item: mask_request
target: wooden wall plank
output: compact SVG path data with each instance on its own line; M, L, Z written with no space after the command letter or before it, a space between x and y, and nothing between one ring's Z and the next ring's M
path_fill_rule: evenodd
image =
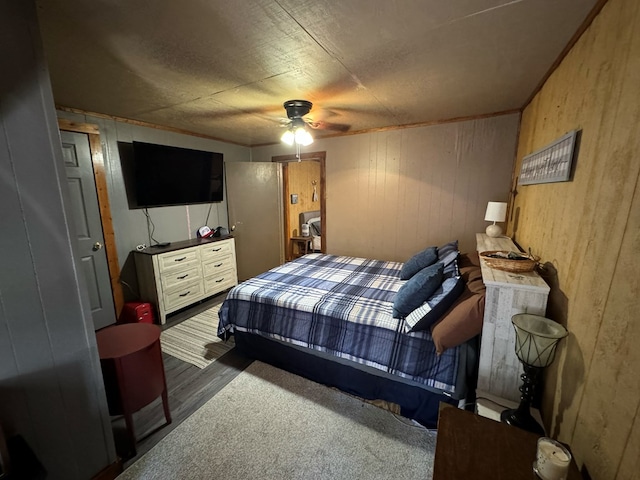
M287 164L289 189L289 196L295 193L298 197L298 204L291 204L290 197L285 199L289 204L289 232L286 238L293 236L300 235L299 214L303 212L315 210L320 210L320 197L321 193L320 176L320 164L316 161L304 161L300 162L291 162ZM313 187L312 180L317 182L316 188L318 196L316 201L312 200Z
M640 7L635 0L610 0L523 113L516 171L522 157L573 129L581 129L581 139L573 176L570 182L519 187L515 202L517 222L510 225L509 231L522 246L530 247L557 271L549 307L568 328L571 336L560 346L558 359L548 372L543 405L543 415L552 435L570 444L577 460L596 479L630 478L631 466L637 466L637 448L632 455L626 442L638 439L632 428L637 421L640 386L630 373L640 369L640 357L628 346L640 342L640 330L629 316L637 312L640 293L635 279L640 263L637 253L638 211L637 189L640 176L640 142L636 131L640 116L637 87L640 83Z

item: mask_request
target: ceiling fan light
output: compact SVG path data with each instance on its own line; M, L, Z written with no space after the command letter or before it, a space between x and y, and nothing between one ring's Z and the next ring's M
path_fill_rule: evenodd
M295 130L295 142L302 146L307 146L313 143L313 138L309 132L303 127L300 127Z
M295 138L295 137L294 133L290 130L286 130L281 137L281 141L286 144L290 146L292 146L294 142Z

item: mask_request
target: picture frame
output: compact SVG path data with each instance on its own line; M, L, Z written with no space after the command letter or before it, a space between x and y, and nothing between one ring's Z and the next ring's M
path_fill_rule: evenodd
M570 178L578 131L573 130L546 146L524 157L523 158L519 176L518 185L524 185L569 181Z

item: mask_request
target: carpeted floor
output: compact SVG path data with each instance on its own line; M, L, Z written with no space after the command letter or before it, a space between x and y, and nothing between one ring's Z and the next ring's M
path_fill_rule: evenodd
M218 338L216 334L219 321L218 313L221 303L205 311L163 331L161 335L161 343L162 351L179 359L192 364L200 368L204 368L234 347L233 339L225 342Z
M403 418L334 390L255 360L247 369L119 476L118 480L179 478L183 479L275 479L374 479L423 480L431 478L436 434Z

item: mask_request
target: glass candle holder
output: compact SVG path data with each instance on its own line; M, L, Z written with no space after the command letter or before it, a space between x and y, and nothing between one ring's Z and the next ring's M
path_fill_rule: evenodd
M542 437L538 439L536 461L534 462L533 469L537 476L543 480L566 480L571 462L571 453L560 443L548 437Z

